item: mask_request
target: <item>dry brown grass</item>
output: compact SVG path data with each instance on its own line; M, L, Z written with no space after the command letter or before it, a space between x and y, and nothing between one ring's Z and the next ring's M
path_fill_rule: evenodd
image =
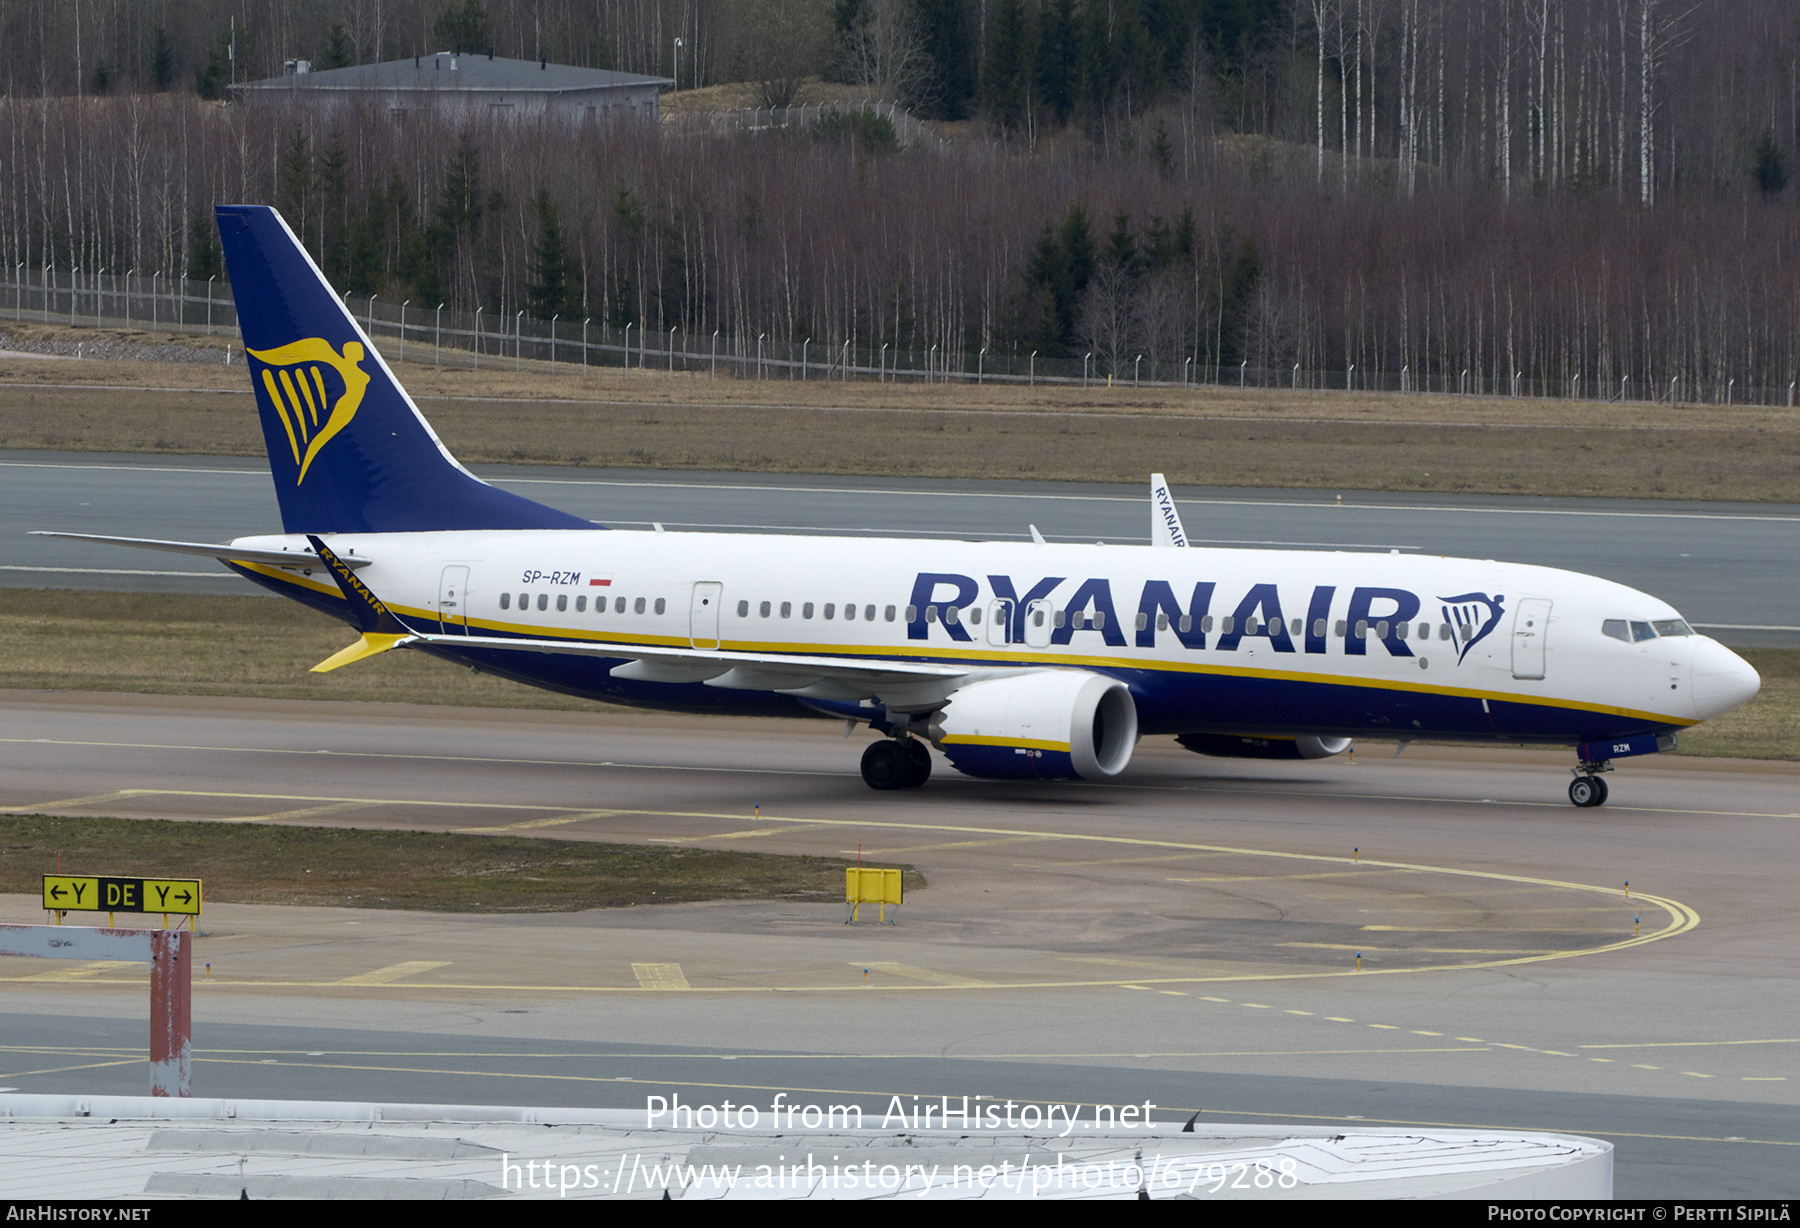
M828 902L842 899L848 862L843 859L537 838L343 828L22 815L0 817L0 892L39 894L42 876L59 864L80 875L127 865L143 876L200 877L206 901L491 913L548 912L702 901L776 899ZM921 873L903 866L905 888L917 891L926 884Z
M632 468L1135 482L1154 469L1183 484L1301 488L1770 501L1792 501L1800 458L1800 418L1781 411L1310 393L944 386L741 381L612 369L589 374L435 369L406 364L400 374L451 449L466 461ZM261 455L263 444L241 366L61 362L0 359L0 448Z

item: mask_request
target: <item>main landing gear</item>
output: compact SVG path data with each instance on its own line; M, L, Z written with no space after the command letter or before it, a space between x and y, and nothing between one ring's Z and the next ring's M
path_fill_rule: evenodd
M1613 771L1613 764L1609 761L1584 762L1574 769L1574 778L1569 788L1569 798L1575 806L1583 808L1603 806L1608 797L1608 786L1600 773Z
M866 749L861 762L862 777L870 787L877 790L895 790L920 787L928 780L931 770L930 754L923 742L913 738L903 736L874 742Z

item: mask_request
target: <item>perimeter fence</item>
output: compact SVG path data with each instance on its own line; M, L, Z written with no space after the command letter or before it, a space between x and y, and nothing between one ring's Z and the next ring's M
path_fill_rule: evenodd
M1680 404L1795 405L1796 385L1749 385L1732 378L1567 378L1471 371L1365 369L1320 370L1289 367L1205 365L1188 356L1143 354L1112 358L1093 352L1077 358L939 345L920 350L808 338L793 343L743 331L652 330L569 319L538 320L522 310L469 311L343 295L345 306L387 359L465 368L629 369L720 378L1077 386L1190 387L1370 392ZM9 315L14 321L235 338L238 320L229 285L216 278L201 281L154 272L118 274L18 265L0 280L0 329Z

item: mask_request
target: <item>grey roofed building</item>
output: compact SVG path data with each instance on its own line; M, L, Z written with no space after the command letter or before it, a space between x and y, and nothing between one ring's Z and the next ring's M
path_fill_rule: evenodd
M424 109L453 109L528 117L550 114L576 119L596 118L609 114L659 118L661 88L674 84L670 79L477 54L442 52L408 59L314 72L307 61L291 61L285 75L232 86L234 96L246 105L299 99L314 102L371 102L401 113Z

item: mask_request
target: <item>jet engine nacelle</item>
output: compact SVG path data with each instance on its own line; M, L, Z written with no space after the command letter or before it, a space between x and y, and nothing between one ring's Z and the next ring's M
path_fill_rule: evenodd
M1177 742L1190 751L1216 757L1288 760L1320 759L1340 754L1351 746L1351 738L1302 735L1286 737L1264 737L1190 733L1177 736Z
M980 778L1066 778L1100 781L1117 775L1127 766L1138 738L1137 712L1129 688L1117 679L1080 671L1053 670L971 683L951 693L948 705L931 716L927 736L960 772Z

